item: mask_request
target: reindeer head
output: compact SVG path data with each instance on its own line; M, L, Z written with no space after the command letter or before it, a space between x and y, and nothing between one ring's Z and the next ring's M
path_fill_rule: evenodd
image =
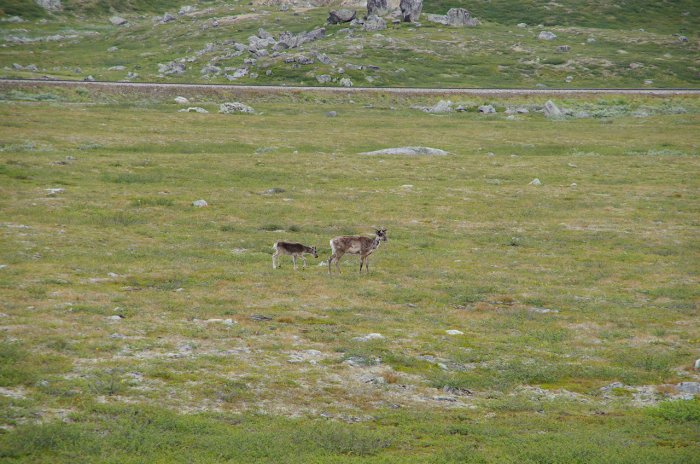
M311 253L313 254L314 258L318 258L317 248L314 246L312 246L311 249Z
M380 228L375 230L376 234L377 237L381 239L380 240L384 241L388 241L387 232L386 228Z

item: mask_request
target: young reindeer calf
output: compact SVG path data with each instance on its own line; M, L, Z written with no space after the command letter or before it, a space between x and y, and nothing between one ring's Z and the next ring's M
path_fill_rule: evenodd
M302 259L304 269L306 266L306 262L304 254L307 253L312 254L314 258L318 258L317 250L315 246L309 247L299 243L293 243L281 241L277 241L273 246L274 253L272 257L272 263L273 269L280 267L278 264L278 255L291 255L293 260L294 270L297 270L296 262L297 256Z
M328 272L331 273L331 267L334 261L339 274L340 272L339 262L344 254L353 254L360 255L360 273L364 264L366 272L369 272L368 261L369 256L379 247L382 241L388 241L386 228L375 229L376 234L374 238L362 236L341 236L333 238L330 242L332 253L328 261Z

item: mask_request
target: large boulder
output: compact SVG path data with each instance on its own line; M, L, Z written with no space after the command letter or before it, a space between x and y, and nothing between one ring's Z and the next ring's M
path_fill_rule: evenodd
M374 15L381 16L386 15L389 11L388 0L367 0L367 6L368 16Z
M386 29L386 22L381 17L374 15L370 15L365 21L363 25L363 30L370 32L378 31Z
M468 10L461 8L453 8L447 11L446 18L447 25L459 27L460 26L477 26L480 22L475 18L471 17L470 13Z
M239 102L228 102L220 105L220 109L219 113L229 114L232 113L247 113L251 114L255 112L253 108L249 106Z
M401 17L404 22L416 22L419 18L422 11L422 0L401 0L400 3Z
M36 4L48 11L61 11L63 8L61 0L35 0Z
M347 9L341 9L339 10L334 10L330 11L327 21L330 24L337 24L342 23L349 22L356 18L356 11Z
M129 22L127 20L121 17L117 16L113 16L108 20L112 23L111 24L119 26L125 25Z

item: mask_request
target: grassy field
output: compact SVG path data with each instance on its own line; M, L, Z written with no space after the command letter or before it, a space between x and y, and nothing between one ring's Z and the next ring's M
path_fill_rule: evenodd
M557 7L541 2L478 2L469 7L484 23L475 28L449 28L422 18L420 26L404 23L376 32L366 32L359 26L325 24L330 7L281 9L277 6L203 2L190 14L178 16L176 7L166 0L154 6L175 14L176 20L162 24L151 9L126 8L123 15L129 22L128 26L113 26L106 15L75 15L74 1L66 3L66 12L37 20L1 24L0 33L0 78L49 78L82 80L90 76L96 80L147 82L187 82L340 86L342 78L349 78L354 86L463 87L539 87L566 88L608 87L656 88L685 87L700 88L698 31L700 23L692 2L630 2L622 8L617 2L601 2L600 8L583 7L580 0L570 0ZM299 33L325 26L326 36L293 49L277 51L270 48L264 57L236 50L235 44L246 45L262 26L277 39L285 31ZM426 3L426 11L443 14L456 2ZM186 67L180 74L165 74L160 66L179 61ZM544 29L556 33L557 39L550 41L537 38ZM246 74L232 81L228 78L244 68Z
M471 111L432 116L410 106L434 104L438 99L374 96L185 94L210 114L180 113L170 94L95 94L89 89L4 90L0 107L0 426L0 462L655 462L698 462L700 400L679 390L678 383L700 381L692 363L699 357L698 274L700 100L696 98L581 97L555 101L562 107L590 113L591 118L550 120L537 111L544 102L533 98L458 101ZM373 225L387 227L389 239L371 258L369 275L358 275L358 258L343 258L343 275L327 274L328 239L341 234L371 234ZM280 238L318 246L321 256L304 271L293 272L288 257L278 271L271 268L271 245ZM405 145L428 146L451 152L441 157L363 156L360 152ZM218 115L218 103L237 100L255 107L256 115ZM500 113L480 116L474 107L491 102ZM504 108L530 108L530 113L507 119ZM383 338L361 341L370 332ZM202 198L209 207L191 206Z

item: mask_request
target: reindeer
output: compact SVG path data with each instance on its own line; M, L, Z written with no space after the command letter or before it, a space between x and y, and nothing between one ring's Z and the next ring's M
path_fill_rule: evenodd
M272 261L273 269L279 268L277 260L279 255L291 255L293 260L294 270L297 270L296 261L297 257L301 257L304 269L306 266L306 262L304 254L307 253L312 254L314 258L318 258L317 250L315 246L309 247L299 243L293 243L281 241L277 241L273 246L274 253L272 257Z
M344 254L355 254L360 255L360 273L364 264L367 272L369 272L368 262L368 258L380 245L381 241L387 241L387 231L384 227L380 229L375 229L376 234L374 238L362 236L341 236L333 238L330 242L332 253L328 261L328 270L330 275L333 261L335 262L338 272L341 273L339 262Z

